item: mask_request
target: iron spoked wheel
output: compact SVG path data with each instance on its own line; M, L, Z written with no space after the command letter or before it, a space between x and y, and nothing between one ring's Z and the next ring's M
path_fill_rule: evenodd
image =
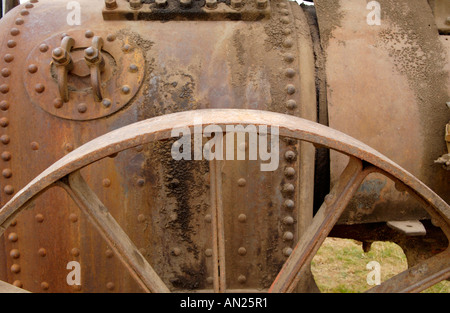
M308 142L340 152L350 157L348 165L314 217L312 222L285 263L268 292L292 292L316 253L366 176L371 173L376 172L384 175L401 185L422 204L431 217L437 222L448 239L450 238L450 206L420 181L393 162L364 144L342 133L324 126L296 117L264 111L228 109L218 110L214 109L184 112L157 117L129 125L92 140L59 160L32 181L15 195L0 211L0 236L20 212L30 206L35 198L50 187L57 185L63 187L82 211L86 214L132 275L145 291L161 293L171 291L165 284L84 180L79 171L88 165L118 152L154 141L171 138L171 129L189 127L193 135L198 130L193 121L202 119L204 127L211 125L219 125L224 129L226 125L261 125L278 127L280 136ZM441 281L450 277L450 248L395 276L389 280L369 290L371 292L419 292ZM214 291L226 291L226 283L219 279L220 274L217 269L214 279ZM214 221L220 221L220 194L213 192L218 215L214 217ZM213 257L219 264L224 247L219 244L213 251ZM218 227L213 235L220 239L224 236L222 228Z

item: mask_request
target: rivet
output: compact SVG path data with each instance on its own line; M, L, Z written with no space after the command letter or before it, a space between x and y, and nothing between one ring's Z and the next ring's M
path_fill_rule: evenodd
M106 288L109 290L114 290L115 286L116 285L112 282L108 282L106 285Z
M277 5L281 8L286 8L287 6L287 4L283 2L281 3L280 3Z
M138 70L138 69L137 65L133 64L132 63L129 67L129 71L133 73L137 72Z
M62 48L58 47L54 49L53 48L52 55L55 57L60 57L62 56L64 52L63 52Z
M62 33L61 35L61 39L63 39L67 36L69 35L66 33ZM57 49L59 49L58 47Z
M214 280L214 278L210 276L208 278L207 276L206 282L209 284L213 284Z
M293 225L294 221L293 217L289 216L287 216L283 218L283 223L286 225Z
M177 247L175 247L174 249L173 247L172 254L175 256L179 256L181 253L181 249Z
M17 221L15 220L13 220L10 225L11 226L16 226L17 225Z
M138 152L142 152L143 150L143 145L139 145L135 147L135 150Z
M294 77L296 73L294 69L290 68L287 68L285 72L286 77L291 78L293 78Z
M129 44L125 44L122 48L123 51L125 52L129 52L131 50L131 46Z
M8 240L12 242L17 242L18 238L18 237L17 233L12 232L12 234L11 232L8 236Z
M246 180L243 178L239 178L237 184L238 182L238 186L242 187L246 185Z
M289 241L293 240L294 236L292 232L285 232L283 235L283 240Z
M146 217L144 214L139 214L137 218L138 222L142 223L146 221L147 218Z
M37 72L38 71L38 67L34 64L30 64L28 67L28 69L29 73L33 73L32 74Z
M111 42L115 41L116 37L114 34L108 34L106 38L107 40L107 41Z
M57 98L53 100L53 106L58 109L62 107L63 105L63 100L61 98Z
M35 215L35 219L38 223L42 223L44 220L44 216L41 214L37 214Z
M10 89L9 90L9 85L5 84L1 84L3 85L0 85L0 92L4 94L8 93Z
M294 185L290 183L286 183L285 185L284 183L283 190L284 192L289 193L293 193L295 189Z
M286 167L284 173L286 177L290 177L290 178L294 176L295 174L295 169L291 167Z
M112 102L111 101L110 99L106 98L105 97L102 101L103 106L107 108L108 107L110 107Z
M9 108L9 103L5 100L4 100L0 102L0 109L3 111L7 111Z
M4 161L8 161L10 160L12 155L11 154L10 152L6 151L2 153L1 156L2 160ZM1 141L1 137L0 139Z
M286 90L287 94L291 95L295 93L296 91L296 89L294 85L290 84L289 83L286 87Z
M35 85L35 90L37 93L41 93L44 92L45 88L45 86L41 83L39 83Z
M31 3L26 3L25 5L25 9L26 8L30 9L34 7L35 6Z
M1 118L0 119L0 126L3 127L7 127L9 124L9 119L5 117Z
M116 0L105 0L105 7L108 9L112 10L117 8L117 4Z
M13 264L10 269L12 273L15 273L16 274L20 272L21 270L21 268L19 264Z
M137 185L141 187L145 185L145 179L141 178L137 180Z
M40 248L38 251L38 255L42 257L45 257L47 254L47 252L45 248Z
M246 276L243 275L239 275L238 280L239 283L244 284L247 280Z
M91 38L95 35L94 34L91 30L87 30L85 33L85 37L87 38Z
M284 17L281 17L281 22L285 24L289 24L290 22L290 18L286 16L282 16Z
M248 217L244 214L240 214L238 217L238 221L242 223L246 222L247 218Z
M49 288L49 284L46 282L42 282L41 285L42 290L48 290Z
M4 135L0 136L0 141L5 145L9 144L10 142L10 137L7 135Z
M332 204L333 200L334 197L330 194L327 194L324 199L325 204L329 205Z
M1 71L1 75L4 77L9 77L11 74L11 70L7 68L3 68Z
M205 215L205 219L204 217L205 222L210 223L211 223L212 220L212 216L209 214Z
M293 200L289 199L285 200L284 204L285 208L290 209L290 210L294 208L295 204Z
M84 103L80 103L79 105L78 103L77 109L79 113L85 113L87 110L87 105Z
M449 15L446 19L446 22L444 22L448 25L450 25L450 17Z
M129 94L131 90L129 86L127 85L123 85L125 86L122 86L121 90L123 94Z
M206 7L210 9L214 9L217 8L217 0L206 0Z
M13 28L10 30L10 34L13 36L16 36L20 34L20 30L17 28Z
M286 28L282 30L282 33L285 35L290 35L292 33L292 29L290 28Z
M47 44L42 44L39 46L39 50L43 53L47 52L49 48Z
M267 7L268 1L269 0L257 0L257 8L260 9L265 9Z
M10 185L6 185L4 188L4 190L5 194L10 195L12 195L14 192L14 188Z
M30 0L31 3L37 3L40 1L38 0Z
M292 63L293 62L295 58L294 55L290 54L285 54L284 57L284 61L288 63Z
M22 288L23 287L23 283L19 280L15 280L13 283L14 286L20 288Z
M295 152L294 152L290 150L288 151L286 151L285 155L285 159L288 161L292 161L294 160L296 156Z
M24 24L24 20L22 18L18 18L15 20L15 24L18 25L23 25Z
M192 5L192 0L180 0L180 6L183 8L190 8Z
M8 40L7 45L7 47L12 48L14 48L16 46L16 42L13 40Z
M78 215L74 213L72 213L69 215L69 219L72 223L76 223L78 220Z
M285 9L281 9L280 12L282 14L286 16L289 15L289 10Z
M242 256L245 255L246 255L247 251L245 247L240 247L238 250L238 254Z
M70 252L72 256L78 257L80 254L80 250L78 248L74 248L70 250L72 251Z
M37 151L35 150L39 150L39 144L36 142L32 142L30 145L32 150Z
M10 252L10 254L11 258L16 259L18 259L20 257L20 253L18 249L12 249Z
M242 0L231 0L231 7L235 9L241 8L243 5L243 4Z
M107 258L112 258L114 256L114 252L112 250L108 249L105 251L105 254Z
M213 253L212 249L207 249L205 250L205 254L207 257L211 257Z
M28 11L24 9L20 11L20 14L23 16L25 16L29 14L29 11Z
M291 110L295 109L297 106L297 104L295 100L291 99L286 102L286 107Z
M73 144L70 143L66 143L65 146L65 150L68 152L70 152L74 150L74 148Z
M288 257L289 256L291 255L293 250L291 249L293 248L287 247L283 249L283 254Z
M110 179L106 178L102 180L102 185L105 187L110 187L111 185L111 183Z

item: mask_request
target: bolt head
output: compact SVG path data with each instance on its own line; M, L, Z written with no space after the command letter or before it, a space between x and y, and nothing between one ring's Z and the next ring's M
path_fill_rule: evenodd
M192 7L192 0L180 0L180 6L183 8L188 8Z
M210 9L218 8L217 7L217 0L206 0L206 7Z
M117 8L117 4L116 0L105 0L105 7L108 9L113 10L111 9L115 9Z
M235 9L241 8L243 5L243 4L242 0L231 0L231 7Z
M162 8L166 7L168 3L167 0L155 0L155 4L157 8Z
M55 48L52 52L52 56L53 60L57 63L62 64L66 63L69 59L69 57L66 51L63 49L59 47L57 48Z

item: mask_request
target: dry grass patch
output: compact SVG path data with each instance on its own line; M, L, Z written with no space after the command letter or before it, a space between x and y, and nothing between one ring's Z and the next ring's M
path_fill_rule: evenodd
M319 288L322 292L335 293L354 293L363 292L371 287L367 283L367 276L371 270L366 269L366 265L372 261L377 261L381 266L381 283L395 275L407 269L407 263L406 258L402 250L398 245L388 242L374 242L370 252L366 253L362 250L361 243L353 240L333 238L327 238L312 261L312 271ZM444 281L426 290L425 292L442 293L450 293L450 281Z

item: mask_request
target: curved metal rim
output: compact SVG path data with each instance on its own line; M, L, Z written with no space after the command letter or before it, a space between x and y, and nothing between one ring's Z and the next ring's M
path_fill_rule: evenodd
M22 189L0 210L0 236L16 215L25 207L28 202L55 183L59 182L67 176L90 164L110 155L139 145L170 138L173 129L190 128L192 134L202 132L204 127L211 125L218 125L224 129L226 125L250 125L274 127L278 127L280 136L288 137L326 147L348 155L353 159L359 159L372 165L385 175L404 184L413 195L424 203L431 216L439 221L442 229L446 235L450 238L450 206L429 188L408 172L392 161L363 143L336 130L298 117L265 111L233 109L209 109L176 113L153 118L126 126L99 137L85 144L54 163ZM286 291L288 287L282 286L282 290Z

